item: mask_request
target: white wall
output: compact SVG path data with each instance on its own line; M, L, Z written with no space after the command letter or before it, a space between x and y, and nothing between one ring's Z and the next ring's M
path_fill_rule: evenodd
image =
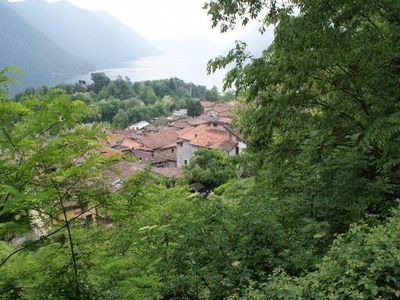
M187 164L189 164L191 158L198 149L198 147L191 145L188 142L184 141L180 143L177 143L177 167L181 167L185 165L185 159L187 162Z
M244 142L240 142L227 154L230 156L235 156L236 154L236 147L239 147L239 154L247 147L246 144L242 143Z
M177 152L176 150L177 158L176 156L177 162L177 167L181 167L185 165L185 159L189 165L191 157L195 154L194 153L200 148L195 146L194 146L185 141L181 142L183 143L177 143ZM237 147L239 147L239 154L247 147L245 143L241 142L237 143ZM236 155L236 145L227 155L232 156Z

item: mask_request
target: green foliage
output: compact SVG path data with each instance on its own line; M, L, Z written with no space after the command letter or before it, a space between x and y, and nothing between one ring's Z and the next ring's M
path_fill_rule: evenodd
M93 82L93 92L97 94L98 93L109 84L110 84L111 80L103 73L92 73L91 76L91 78Z
M317 267L317 270L302 277L290 277L281 270L276 271L264 288L264 295L269 299L398 299L400 295L399 284L399 256L400 250L398 245L400 224L399 209L395 209L393 216L384 223L374 226L363 224L351 227L348 233L338 238L322 261Z
M227 153L222 150L218 149L202 149L197 150L191 160L189 166L185 170L186 177L193 183L202 183L207 189L212 189L222 184L235 177L234 164L230 159Z
M397 82L398 72L397 64L398 54L398 37L395 33L399 29L392 12L400 10L395 1L388 1L382 6L376 1L360 2L337 1L328 4L329 10L323 9L323 1L294 1L285 7L272 1L256 1L249 4L245 1L235 1L236 5L230 6L226 1L212 1L207 6L215 24L227 29L236 22L235 15L245 22L258 15L268 23L277 21L274 44L259 58L249 60L244 44L240 44L224 58L219 58L210 64L211 70L236 60L237 66L227 75L226 84L236 84L246 101L239 123L250 151L258 157L258 170L266 185L281 199L300 198L310 217L320 221L329 219L333 233L346 231L350 223L355 222L367 213L386 214L398 196L398 153L394 150L398 137L396 129L398 105L396 95L399 91ZM272 9L265 16L260 8L269 3ZM380 40L379 46L374 42Z
M86 230L70 224L68 241L73 237L74 252L62 232L27 248L1 266L0 289L6 290L5 299L17 298L39 299L45 295L69 299L273 299L398 299L399 295L399 211L396 199L400 198L399 157L399 25L400 7L396 1L325 1L305 0L288 2L215 0L205 5L214 25L225 31L240 21L245 24L251 19L261 19L265 26L275 23L275 42L257 60L246 52L246 45L240 42L224 57L217 58L208 65L211 71L235 61L237 66L228 72L224 86L236 85L241 99L238 129L243 133L248 149L238 160L232 161L224 151L199 149L184 172L187 177L176 184L152 175L149 168L126 180L120 192L110 195L95 175L101 166L95 157L85 160L78 166L70 162L95 149L96 129L78 124L93 113L83 102L70 99L59 90L53 90L30 91L16 102L8 101L3 94L0 109L2 132L0 138L2 157L0 161L2 232L17 231L23 226L27 208L39 207L49 214L60 212L56 187L61 188L64 199L78 199L83 204L104 200L107 205L99 209L105 221ZM120 79L110 82L95 93L91 87L91 105L97 107L103 118L122 127L129 121L159 117L191 101L187 94L203 99L207 92L205 88L187 84L174 79L133 83ZM206 198L191 194L185 182L202 182L209 190L215 188L215 194ZM6 243L0 243L0 260L4 258L16 248ZM237 173L253 177L237 180ZM78 87L64 87L76 93Z
M208 90L205 94L205 99L210 101L215 102L219 100L220 98L217 87L214 86L211 90Z
M186 107L188 116L195 117L201 115L204 111L204 109L199 101L190 100L188 101L187 102Z
M55 242L37 248L38 261L31 252L22 253L22 257L27 263L21 263L21 268L16 268L12 263L13 259L23 250L33 249L46 239L31 242L18 249L1 244L0 269L5 266L7 275L0 278L0 296L9 299L25 298L27 286L36 286L32 299L36 299L45 294L56 298L75 299L85 297L87 291L79 271L81 267L77 259L76 246L72 233L73 225L78 216L73 219L68 218L66 212L71 202L85 211L91 207L100 205L109 199L108 189L98 175L104 165L96 153L99 148L97 141L103 138L102 130L98 125L87 126L81 124L82 120L92 115L92 110L80 101L71 99L61 91L54 89L41 98L32 96L19 102L13 102L3 97L0 102L0 149L1 153L0 164L0 235L2 239L10 239L23 230L27 233L29 221L28 212L35 210L40 216L39 227L32 228L49 232L45 237L50 237L56 234L67 235L63 238L65 245L61 251ZM27 275L34 281L26 280Z
M4 67L0 69L0 87L1 87L7 90L9 89L9 82L16 83L18 82L14 79L14 77L9 76L10 72L12 74L17 74L21 76L22 75L21 71L17 68L13 67Z
M215 88L209 90L205 87L192 84L188 84L179 79L175 78L164 80L157 80L131 83L128 77L112 80L103 73L92 73L93 84L87 84L84 80L74 84L60 84L56 87L66 92L72 99L81 100L95 109L97 113L86 120L90 122L96 121L112 123L115 128L123 128L130 124L133 124L143 120L152 121L157 118L165 117L173 113L173 111L187 107L188 103L192 104L192 97L204 99L207 93L215 101L222 99ZM45 96L49 93L51 89L45 86L36 89L30 88L15 96L15 100L22 101L24 97L37 96ZM194 104L194 108L191 110L196 116L202 113L204 109L198 104ZM114 122L114 117L118 114L117 121ZM125 112L128 117L128 121L126 121ZM121 109L124 113L118 113Z
M124 111L120 109L119 109L118 113L113 117L112 124L114 127L115 128L119 129L123 129L127 127L129 123L129 119L128 114Z
M261 58L253 58L246 51L246 45L240 42L224 57L220 57L210 62L209 72L234 62L237 66L230 70L225 80L225 88L234 85L246 101L242 108L239 124L245 137L249 152L254 160L252 168L260 185L269 192L262 197L263 201L277 200L282 209L281 216L283 225L305 236L305 230L321 227L322 232L317 234L318 239L323 238L323 243L317 244L315 258L334 240L337 233L347 232L351 223L358 222L368 215L376 215L384 219L399 196L399 154L397 150L398 140L398 86L399 18L400 7L396 1L381 2L377 1L311 1L306 0L281 3L274 1L211 1L205 6L215 26L220 25L223 32L233 27L239 19L244 25L251 19L263 19L265 26L275 24L275 39L271 47L265 50ZM291 262L297 255L289 252L291 256L285 257L283 269L289 273L308 270L298 259L297 266L302 266L296 271ZM291 298L295 299L299 290L294 289ZM284 290L277 292L277 298L285 295ZM351 298L349 294L332 298ZM338 292L331 286L333 295ZM367 271L363 281L371 273ZM300 224L292 224L294 219Z

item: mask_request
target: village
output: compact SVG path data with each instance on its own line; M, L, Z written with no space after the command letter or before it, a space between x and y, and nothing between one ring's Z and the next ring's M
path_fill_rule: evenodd
M111 132L103 149L103 155L110 157L119 157L118 161L114 166L116 170L112 183L114 187L120 185L124 179L141 170L146 166L151 165L151 172L164 176L177 178L181 176L181 168L188 165L192 157L198 149L203 148L224 150L230 156L238 155L247 147L242 139L230 126L235 105L235 101L220 103L199 100L204 111L202 114L196 117L188 117L185 109L177 111L171 116L167 118L168 122L162 125L153 125L146 121L141 121L123 130ZM135 158L136 162L125 158L130 156Z
M182 178L182 168L190 164L191 159L199 148L224 150L230 156L238 155L247 147L241 137L230 126L236 105L234 101L218 103L197 100L202 105L203 113L195 117L188 117L186 108L173 113L163 125L153 125L146 121L141 121L122 130L107 132L107 137L100 154L112 161L111 166L103 171L103 178L114 192L118 192L123 186L124 181L135 174L149 168L151 173L173 179ZM14 238L12 243L19 244L27 240L36 240L47 234L50 227L55 221L48 216L34 209L29 209L32 231ZM96 209L92 208L81 207L77 201L70 201L64 204L64 210L56 219L62 220L66 216L69 220L79 218L83 226L91 225L98 216Z

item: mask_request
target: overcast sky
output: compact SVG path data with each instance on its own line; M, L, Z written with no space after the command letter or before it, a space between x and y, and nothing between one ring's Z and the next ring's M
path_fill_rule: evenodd
M199 35L203 35L223 43L238 39L251 29L249 28L240 29L230 33L221 36L217 28L212 29L210 19L206 11L202 7L206 0L66 0L82 8L97 10L104 10L116 17L131 27L150 40L181 38L192 34ZM51 2L56 0L46 0Z

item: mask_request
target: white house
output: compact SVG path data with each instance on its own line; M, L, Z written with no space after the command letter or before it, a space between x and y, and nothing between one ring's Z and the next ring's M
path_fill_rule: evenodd
M141 121L139 122L134 124L128 127L129 129L134 130L139 130L144 128L150 125L150 123L146 121Z
M191 158L199 148L221 149L227 152L227 154L231 156L240 154L246 146L239 137L226 127L222 125L218 125L214 123L210 123L206 124L202 124L180 136L177 142L177 167L181 167L189 164Z

